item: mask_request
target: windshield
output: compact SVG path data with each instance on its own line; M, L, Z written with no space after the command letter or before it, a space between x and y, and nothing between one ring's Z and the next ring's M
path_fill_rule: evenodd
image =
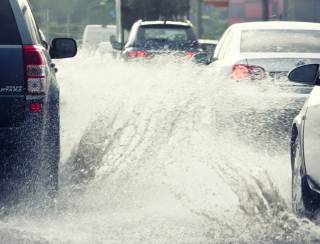
M248 30L242 32L241 39L241 52L281 52L310 53L320 53L320 31L316 30Z
M198 45L196 37L191 27L179 26L152 25L148 26L142 26L139 30L135 42L135 46L148 46L154 48L162 48L166 46L170 49L172 49L180 46L181 47L188 45Z

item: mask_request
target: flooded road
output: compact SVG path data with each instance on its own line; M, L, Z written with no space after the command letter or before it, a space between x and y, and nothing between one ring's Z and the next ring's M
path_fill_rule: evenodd
M161 61L151 64L127 64L115 61L109 57L87 56L83 54L76 59L59 64L62 110L62 141L61 190L55 210L40 211L41 201L33 201L29 204L22 204L0 221L0 243L109 243L297 243L320 243L320 232L316 225L305 220L298 219L292 214L290 206L290 187L289 140L286 114L292 117L304 98L300 96L298 103L293 102L293 95L278 84L270 83L266 84L240 83L216 78L213 70L207 67L197 67L190 64L184 65Z

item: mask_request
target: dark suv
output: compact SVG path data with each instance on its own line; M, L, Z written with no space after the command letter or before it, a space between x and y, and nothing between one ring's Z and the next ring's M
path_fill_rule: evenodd
M127 60L140 58L151 58L157 55L164 55L168 54L172 55L183 56L191 58L196 54L202 51L200 48L197 38L194 32L192 24L188 22L160 21L146 21L138 20L133 26L130 33L129 39L122 52L122 57ZM122 49L121 45L115 45L118 43L113 43L113 47L116 49Z
M73 39L65 38L53 39L51 46L46 42L33 17L31 9L27 0L1 0L0 9L0 112L0 175L0 190L9 189L10 192L26 189L35 189L35 183L39 183L49 196L54 196L58 186L58 166L60 157L59 90L55 75L56 69L51 59L67 58L75 56L77 51L76 43Z

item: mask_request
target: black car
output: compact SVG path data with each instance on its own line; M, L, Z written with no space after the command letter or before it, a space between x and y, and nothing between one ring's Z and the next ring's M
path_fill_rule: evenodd
M24 190L35 190L39 186L49 196L55 196L58 186L58 168L60 156L60 143L59 88L55 74L57 70L51 59L67 58L75 56L77 52L77 46L73 39L65 38L53 39L51 46L46 42L33 17L32 11L27 0L2 0L0 7L0 112L0 186L1 194L0 201L4 198L3 190L7 189L16 196Z
M191 22L156 21L145 21L139 20L132 27L128 41L123 49L120 44L114 43L112 44L115 49L122 49L122 57L126 60L139 59L149 59L159 55L175 55L180 57L183 56L191 58L196 54L202 51L200 47Z

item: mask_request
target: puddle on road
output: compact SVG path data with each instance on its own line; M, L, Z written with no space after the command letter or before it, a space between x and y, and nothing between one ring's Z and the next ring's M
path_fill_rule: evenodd
M290 210L290 172L288 150L287 115L301 106L293 103L292 95L271 82L262 84L242 83L219 79L209 67L197 67L190 64L183 65L160 61L152 64L127 64L115 61L108 57L90 57L83 60L81 55L76 59L59 64L62 102L62 130L63 162L61 168L61 193L55 211L41 215L20 209L0 223L0 240L10 243L309 243L317 243L320 234L317 227L307 221L297 220Z

